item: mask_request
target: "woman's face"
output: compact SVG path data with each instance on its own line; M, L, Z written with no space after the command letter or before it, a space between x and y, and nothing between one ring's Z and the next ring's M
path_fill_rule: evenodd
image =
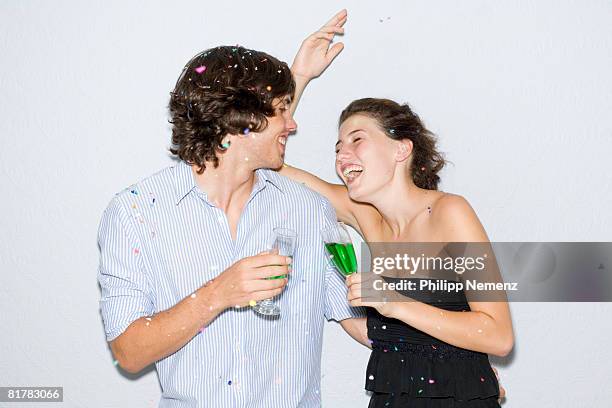
M339 130L339 137L336 146L336 171L348 188L349 196L354 200L364 202L370 202L373 195L391 182L396 168L396 155L400 143L388 137L380 128L375 118L362 114L355 114L343 122Z

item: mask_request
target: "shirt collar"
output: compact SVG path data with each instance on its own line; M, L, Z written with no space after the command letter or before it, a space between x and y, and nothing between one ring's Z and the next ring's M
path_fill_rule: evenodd
M175 168L175 172L176 206L180 203L184 197L188 195L192 190L196 188L196 184L192 171L191 166L184 162L185 161L180 161Z
M197 187L191 166L181 160L175 167L175 181L176 199L175 204L177 205L193 190L197 188ZM256 172L256 181L253 190L253 195L265 188L268 183L272 185L281 192L284 193L282 186L275 171L264 169L258 169Z
M261 182L264 186L268 183L272 185L282 193L285 193L281 182L280 181L278 173L276 171L268 169L257 169L256 174L259 182Z

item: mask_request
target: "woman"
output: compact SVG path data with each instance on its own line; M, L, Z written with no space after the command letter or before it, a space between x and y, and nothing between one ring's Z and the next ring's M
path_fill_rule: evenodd
M282 174L305 184L328 198L335 208L339 220L355 228L367 242L488 242L487 235L469 203L461 196L438 191L439 173L445 162L437 150L435 139L408 105L401 105L390 100L366 98L354 101L340 115L338 140L336 144L336 170L345 185L328 183L306 172L286 165L280 170ZM372 392L370 407L498 407L499 387L486 354L506 356L513 347L513 333L508 305L504 302L468 301L463 292L446 295L436 303L424 301L384 303L365 302L361 296L362 274L355 274L347 278L348 299L353 306L369 306L367 320L362 318L353 330L354 338L371 340L372 351L366 375L366 389ZM296 101L311 77L316 77L339 51L337 44L333 57L325 56L332 37L315 34L305 41L292 67L297 84Z

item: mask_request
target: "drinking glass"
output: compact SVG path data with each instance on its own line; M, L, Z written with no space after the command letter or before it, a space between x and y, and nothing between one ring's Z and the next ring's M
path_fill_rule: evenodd
M295 231L285 228L274 228L271 239L272 243L268 248L279 255L288 256L293 256L296 238L297 235ZM276 316L280 314L280 307L274 303L271 298L261 301L253 306L253 310L261 315L270 316ZM270 277L266 279L277 279L286 278L288 275L280 275L276 276Z
M331 260L336 268L344 277L348 276L357 271L357 261L352 242L346 226L341 222L339 222L334 225L323 230L322 235L326 250Z

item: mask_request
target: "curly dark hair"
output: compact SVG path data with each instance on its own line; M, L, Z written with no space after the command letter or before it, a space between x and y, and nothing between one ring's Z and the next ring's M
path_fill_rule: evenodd
M339 121L339 126L350 117L356 114L363 114L371 117L377 121L380 128L389 137L395 140L410 139L413 144L413 151L410 171L414 184L418 187L430 190L437 190L440 179L437 173L443 168L446 163L442 155L436 148L436 136L426 128L420 118L411 109L408 104L400 104L388 99L364 98L353 101L342 111Z
M266 117L272 117L275 113L273 99L287 96L294 97L295 83L287 64L263 52L252 50L239 46L220 46L201 52L188 62L178 80L170 98L169 106L172 128L172 145L170 152L189 164L198 166L200 175L204 170L207 162L212 162L215 168L219 165L219 155L228 147L220 145L225 134L245 134L251 131L261 133L268 125Z

